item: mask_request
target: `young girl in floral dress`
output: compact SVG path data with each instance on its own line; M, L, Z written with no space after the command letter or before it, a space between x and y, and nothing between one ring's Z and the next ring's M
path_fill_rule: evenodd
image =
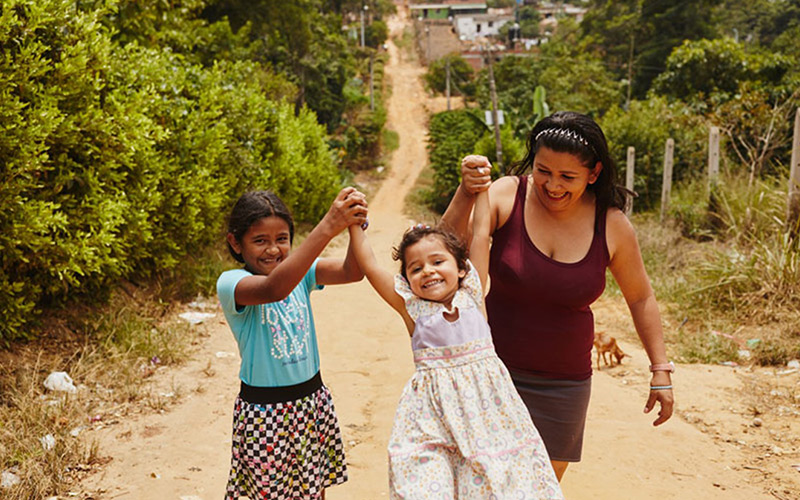
M564 499L543 444L504 366L495 353L489 328L484 316L482 288L487 276L489 247L488 192L479 195L474 222L474 237L470 247L472 262L467 259L467 250L455 237L439 229L418 225L407 230L393 257L401 263L401 275L395 276L379 267L362 229L350 226L351 247L361 268L379 295L401 315L410 334L416 371L405 387L397 409L389 445L389 478L391 499L457 498L462 499Z

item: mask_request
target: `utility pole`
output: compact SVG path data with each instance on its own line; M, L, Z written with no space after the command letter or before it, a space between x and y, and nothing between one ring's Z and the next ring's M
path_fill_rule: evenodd
M364 5L360 12L361 29L360 34L360 39L361 47L364 48L365 46L365 14L368 9L368 5Z
M504 174L504 168L502 154L502 146L500 132L500 126L498 117L496 88L493 70L493 57L491 47L489 47L484 51L487 56L488 71L492 109L492 119L493 123L496 147L496 161L501 174Z
M448 56L446 59L446 91L447 107L448 112L451 110L450 99L450 59Z
M633 66L634 46L634 34L632 30L630 37L629 57L628 64L628 82L627 95L625 107L625 110L629 110L630 106L632 90Z
M374 65L373 66L374 54L370 53L369 65L370 81L370 86L369 90L370 94L370 111L374 111Z
M425 30L427 42L426 53L426 64L430 65L431 59L431 41L430 28L426 23Z

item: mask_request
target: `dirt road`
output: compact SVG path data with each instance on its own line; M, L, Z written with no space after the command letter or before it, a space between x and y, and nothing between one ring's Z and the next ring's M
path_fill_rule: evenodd
M681 413L659 429L651 426L654 416L641 413L647 392L647 359L642 349L632 340L630 319L620 298L602 298L595 308L598 327L623 338L622 348L633 357L622 366L595 373L583 462L570 466L562 486L568 500L639 499L728 500L794 499L800 485L789 465L800 462L796 448L784 448L782 458L758 460L747 441L769 440L765 427L740 434L749 421L738 394L744 389L744 378L726 366L679 366L675 379L677 403ZM164 412L131 417L95 432L102 455L112 458L106 467L83 482L83 499L154 499L209 500L222 498L228 471L232 405L238 386L238 359L231 335L219 311L215 319L198 326L207 336L191 361L182 367L161 371L152 379L163 388L179 394L181 402ZM332 391L346 443L350 481L328 491L328 500L366 500L387 498L386 447L395 407L402 388L413 369L409 340L399 317L364 282L329 288L312 296L320 343L323 378ZM390 174L370 203L370 239L380 259L391 268L390 249L411 222L403 215L403 199L427 160L425 146L426 96L419 80L422 70L412 57L404 57L393 43L388 44L391 58L385 70L393 92L388 105L389 127L399 133L400 146L394 157ZM328 249L329 254L342 255L347 241L342 236ZM405 19L393 18L389 27L396 37L402 32Z

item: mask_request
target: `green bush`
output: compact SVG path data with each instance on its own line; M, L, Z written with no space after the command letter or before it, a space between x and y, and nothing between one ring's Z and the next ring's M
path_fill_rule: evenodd
M445 57L432 61L425 76L425 81L427 85L431 90L444 94L446 91L446 68L448 61L450 65L451 95L464 95L471 98L475 96L475 88L474 76L472 68L461 55L447 55Z
M385 53L375 54L372 60L373 66L372 77L374 110L370 108L369 56L365 53L362 71L365 78L355 78L346 84L343 91L347 110L342 121L340 128L336 131L332 146L340 151L343 166L349 170L357 171L376 167L380 157L382 133L387 117L383 101L383 88L384 66L389 55Z
M457 110L441 112L433 115L430 121L428 146L430 163L434 173L434 180L429 201L433 209L441 213L445 210L460 182L460 161L463 156L474 153L478 142L484 134L488 133L487 127L474 112L467 110Z
M189 63L168 49L143 48L134 42L121 48L112 42L111 33L99 21L108 10L77 11L72 0L12 0L0 10L0 155L0 299L0 340L32 336L26 326L42 307L78 300L101 300L119 279L137 279L177 268L184 259L221 238L222 222L234 200L246 189L272 187L287 201L299 221L313 221L324 213L339 186L339 175L322 127L311 112L271 99L286 88L285 81L252 62L221 62L208 69Z
M617 163L621 179L625 179L627 148L633 145L636 154L634 188L638 196L633 204L636 211L658 208L660 204L663 179L663 165L666 140L671 137L674 141L673 183L677 183L704 171L706 163L707 128L702 117L689 113L682 104L669 104L662 98L654 97L644 101L632 101L627 111L615 106L599 121L608 141L611 156Z
M526 148L526 143L515 136L513 131L509 125L501 127L501 139L503 162L502 168L507 171L512 164L521 161L525 154ZM474 153L485 156L489 159L493 166L497 166L495 133L492 131L484 134L474 146ZM500 174L497 170L494 174Z

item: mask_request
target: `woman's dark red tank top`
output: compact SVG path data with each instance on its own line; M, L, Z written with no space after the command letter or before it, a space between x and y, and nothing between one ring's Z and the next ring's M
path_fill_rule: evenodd
M558 262L541 252L529 238L524 222L527 176L521 176L512 211L506 223L494 232L490 256L490 291L486 299L487 314L497 352L509 369L553 379L584 380L592 375L591 351L593 346L594 322L590 305L604 292L606 271L609 260L605 229L606 221L605 213L596 213L593 238L589 251L580 261L573 263Z

